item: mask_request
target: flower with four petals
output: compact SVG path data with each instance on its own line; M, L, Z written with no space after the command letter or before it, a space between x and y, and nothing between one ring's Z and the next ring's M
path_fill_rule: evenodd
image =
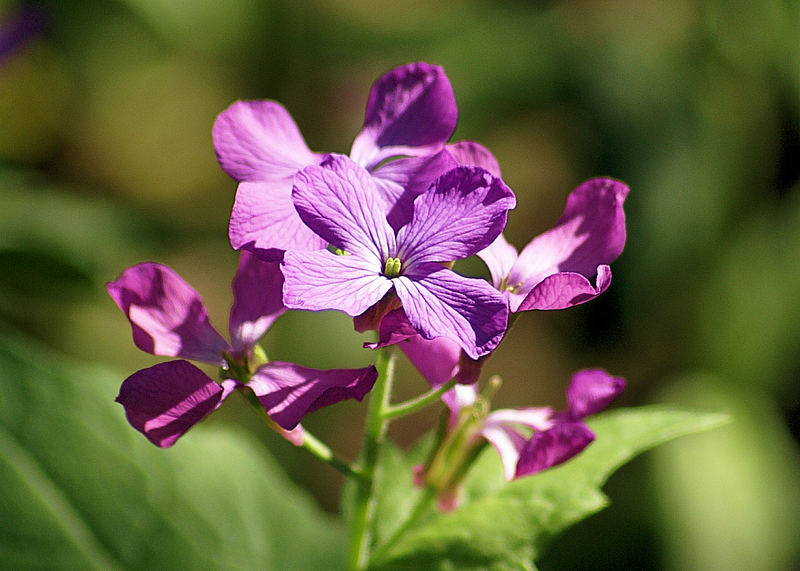
M297 425L304 415L324 406L350 398L361 400L374 384L378 374L373 366L360 369L317 370L282 362L268 362L258 343L259 339L286 309L281 300L282 276L276 263L263 262L248 252L243 252L233 284L234 301L229 320L230 344L210 325L207 311L198 293L170 268L156 263L143 263L126 269L117 280L107 284L107 291L129 319L135 344L142 350L151 354L194 360L219 366L225 378L219 385L197 367L184 360L168 361L136 372L123 382L117 401L123 405L129 422L154 444L162 448L169 447L192 426L218 407L233 390L252 391L271 419L285 432L284 436L298 445L302 443L302 429Z

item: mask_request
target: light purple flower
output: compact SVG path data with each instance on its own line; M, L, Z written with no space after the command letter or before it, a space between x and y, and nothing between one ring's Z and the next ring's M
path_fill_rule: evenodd
M625 218L622 206L629 189L623 183L610 179L599 178L586 181L570 194L565 211L554 228L534 239L519 256L514 248L506 242L502 234L487 248L478 253L490 269L494 285L508 297L511 312L533 309L562 309L588 301L603 292L610 285L611 273L608 264L618 257L625 243ZM409 324L401 309L395 309L384 316L379 325L379 342L369 345L373 348L397 344L424 378L436 388L455 377L464 385L477 381L486 355L477 360L468 358L451 339L442 337L429 340L421 338ZM591 284L590 278L596 275L597 286Z
M285 431L284 436L296 444L302 444L302 428L297 425L303 416L321 407L349 398L360 400L373 386L377 373L374 367L324 371L302 367L291 363L268 362L257 344L258 340L286 309L281 300L283 279L277 263L262 262L249 252L243 252L233 284L234 301L229 320L230 344L210 325L207 311L198 293L170 268L156 263L139 264L124 271L117 280L107 284L108 293L129 319L135 344L142 350L151 354L195 360L219 366L227 378L219 385L198 368L184 360L169 361L136 372L123 382L117 401L123 405L130 423L156 445L163 448L170 446L193 425L219 406L234 389L252 390L272 420Z
M497 163L491 153L476 143L463 142L445 146L456 125L457 109L451 86L441 67L419 62L397 67L379 78L370 90L364 123L351 148L350 158L370 172L374 179L375 194L387 205L389 222L396 229L406 223L411 213L413 198L426 189L436 177L459 164L479 164L492 172ZM293 178L296 172L308 166L321 163L327 155L312 153L290 115L280 104L272 101L237 101L219 115L212 130L217 159L224 171L239 182L229 228L229 238L234 249L251 249L264 259L279 260L284 250L292 249L313 250L325 248L327 244L303 224L295 211L291 196Z
M567 390L567 410L554 412L550 407L495 410L489 413L480 429L480 434L496 448L503 462L505 478L509 480L536 473L565 462L579 453L594 440L594 433L583 423L583 419L604 409L623 392L625 382L623 378L612 376L600 369L586 369L575 373ZM474 385L467 386L459 385L444 398L454 415L463 407L472 404L476 397Z
M501 235L489 247L478 254L488 266L495 287L508 294L511 311L564 309L593 299L607 289L612 278L609 264L621 254L626 240L625 217L622 205L630 189L623 183L609 178L595 178L582 183L569 195L564 213L553 228L533 239L519 254Z
M335 309L357 317L393 291L400 301L411 326L424 338L447 337L457 342L469 356L476 358L494 349L501 340L507 325L508 309L504 297L484 280L462 277L446 267L442 263L471 256L490 243L504 227L508 210L515 206L514 194L502 181L480 167L458 167L441 176L428 190L416 199L411 220L396 231L389 224L384 206L376 196L374 180L367 171L345 156L332 155L322 165L308 167L296 175L293 196L299 216L312 230L342 255L327 250L309 251L287 251L284 258L284 303L292 309L317 310Z

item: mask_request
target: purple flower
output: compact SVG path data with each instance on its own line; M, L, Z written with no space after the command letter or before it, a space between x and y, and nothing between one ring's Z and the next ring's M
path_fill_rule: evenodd
M488 399L477 393L474 385L457 385L442 397L450 410L450 417L447 429L426 465L414 467L414 479L419 486L427 485L438 491L440 508L447 512L458 505L458 489L469 467L476 458L484 440L492 444L500 455L507 481L536 473L565 462L579 453L594 440L595 436L582 420L604 409L622 393L625 383L624 379L611 376L601 369L586 369L575 373L567 390L567 410L555 412L549 407L502 409L487 413ZM500 384L494 384L489 390L496 389Z
M298 423L304 415L324 406L349 398L361 399L373 386L377 373L374 367L324 371L302 367L291 363L269 362L256 342L286 309L281 300L282 278L278 264L262 262L249 253L243 251L233 285L234 301L229 320L230 344L211 326L206 309L198 293L170 268L154 263L144 263L126 269L116 281L107 284L107 291L130 321L135 344L142 350L151 354L195 360L219 366L226 379L219 385L198 368L184 360L169 361L136 372L124 381L116 400L124 406L129 422L157 446L165 448L170 446L193 425L218 407L234 389L253 392L272 420L285 431L284 436L298 445L302 443L302 430Z
M376 198L386 203L390 224L396 229L406 223L411 213L413 198L426 189L435 178L459 164L478 164L493 172L497 163L488 151L476 143L463 142L445 146L455 127L457 119L456 103L449 81L440 67L420 62L395 68L378 79L370 91L364 123L351 148L350 157L373 175ZM229 238L234 249L249 248L265 260L279 260L284 250L292 249L313 250L325 248L327 243L302 223L295 210L291 195L293 175L305 167L321 163L327 155L313 153L308 147L293 120L281 105L272 101L237 101L219 115L212 130L217 159L224 171L239 182L229 228Z
M629 189L622 182L600 178L586 181L569 195L565 211L555 226L529 243L518 257L516 250L506 242L502 234L487 248L477 253L489 267L495 287L506 295L512 312L534 309L562 309L588 301L603 292L610 285L611 273L608 264L618 257L625 243L625 218L622 206ZM459 383L467 384L477 381L485 356L478 360L467 358L456 343L447 338L425 339L416 334L400 308L387 313L380 322L378 342L369 346L375 348L396 343L424 378L434 386L439 386L456 376ZM597 286L592 285L589 278L596 275Z
M411 326L424 338L447 337L457 342L469 356L476 358L494 349L500 341L506 328L508 314L507 303L500 293L483 280L462 277L446 267L442 263L471 256L492 241L504 227L508 210L515 206L514 194L502 181L480 167L458 167L443 175L413 203L413 213L409 222L396 231L389 224L384 206L377 197L374 180L367 171L345 156L332 155L322 165L308 167L296 175L293 199L300 217L320 238L338 251L287 251L284 258L284 302L288 308L310 310L336 309L357 317L393 292L400 301Z
M600 369L586 369L575 373L567 390L567 410L554 412L548 407L539 408L503 409L492 411L486 418L479 432L499 451L504 467L505 478L509 480L536 473L565 462L579 453L595 439L594 435L582 420L604 409L623 392L625 384L624 378L612 376ZM445 399L449 407L455 412L470 401L470 390L474 401L474 386L457 386L458 394Z
M569 195L564 213L553 228L533 239L519 254L501 235L489 247L478 254L488 266L495 287L508 294L511 311L563 309L586 302L600 295L610 285L611 275L609 264L621 254L626 240L625 219L623 204L629 190L625 184L609 178L596 178L584 182Z

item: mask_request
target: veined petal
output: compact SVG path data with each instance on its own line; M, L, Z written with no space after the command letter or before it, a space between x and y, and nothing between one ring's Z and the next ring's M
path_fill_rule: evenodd
M106 285L107 292L129 319L135 344L140 349L151 354L185 358L216 364L222 364L221 354L230 347L222 336L211 326L206 309L199 294L175 272L166 266L149 262L133 266L125 270L116 281L110 282Z
M516 249L508 243L501 233L488 247L478 252L477 256L482 259L489 269L495 288L500 289L503 284L508 278L512 268L518 257Z
M351 369L321 370L306 368L290 363L272 362L260 367L246 385L252 389L271 418L284 429L291 430L299 423L303 416L320 408L347 399L361 400L372 387L377 377L377 370L372 366L361 369Z
M410 323L426 339L445 337L456 341L471 358L476 359L494 350L501 340L507 327L508 317L508 307L505 298L486 281L461 276L436 264L425 264L414 270L418 273L404 275L392 280Z
M377 168L373 174L373 178L382 197L386 204L387 219L394 230L399 229L410 221L413 211L413 205L415 198L427 190L437 178L458 165L449 152L442 150L436 154L398 159L384 164Z
M371 175L362 167L344 155L330 155L321 164L305 168L296 175L292 195L295 206L300 217L307 226L330 244L351 254L368 253L380 261L395 249L395 234L386 219L387 209Z
M536 432L521 450L514 477L517 478L536 473L565 462L579 453L594 440L595 436L587 426L581 422L565 422L556 424L546 431Z
M235 350L253 347L279 316L287 310L282 301L283 291L283 276L278 262L264 262L248 251L242 251L237 272L232 283L233 295L233 304L230 316L229 327L232 345Z
M444 262L466 258L489 246L505 227L508 210L514 208L516 201L513 193L503 182L480 167L458 167L441 176L430 189L415 199L412 221L398 231L398 255L404 264L413 265L426 262Z
M625 381L622 377L614 377L601 369L587 369L576 372L573 376L567 391L568 412L571 418L577 420L594 414L604 409L624 391Z
M572 272L582 274L588 278L594 276L598 266L609 264L619 256L624 246L626 235L623 203L628 193L628 187L619 181L606 178L597 178L584 182L569 195L564 213L552 229L534 238L522 251L509 277L509 284L523 284L520 293L525 293L548 276L561 272Z
M572 272L563 272L550 275L537 284L525 295L510 294L511 312L531 310L554 310L567 308L587 302L601 294L610 286L611 278L610 266L602 265L597 268L596 286L592 284L588 278L581 274Z
M280 261L284 251L289 249L306 250L317 250L325 248L327 243L307 227L298 216L291 198L292 177L271 182L241 182L238 187L229 225L229 237L231 245L234 249L248 249L257 254L259 258L269 261Z
M399 66L380 77L372 87L368 99L364 123L351 148L350 156L361 165L371 170L386 158L403 155L411 156L429 154L436 151L449 139L455 128L457 120L457 108L452 88L441 67L420 62Z
M275 101L236 101L218 116L213 127L212 134L217 160L224 171L237 181L273 181L292 177L300 169L319 160L307 146L299 130L287 110Z
M214 382L198 368L186 361L170 361L141 370L128 377L122 384L116 401L123 405L129 424L144 434L154 445L164 448L172 446L177 439L196 423L218 407L227 395L233 390L235 383L224 388Z
M392 288L392 282L380 274L380 269L374 260L369 260L357 255L337 255L327 250L313 252L286 252L282 266L284 278L283 301L288 308L315 311L333 309L342 311L351 316L357 316L376 303Z
M493 154L487 149L478 143L471 141L460 141L455 143L446 145L445 149L449 152L459 165L468 166L479 166L490 172L494 177L501 177L501 173L499 165Z

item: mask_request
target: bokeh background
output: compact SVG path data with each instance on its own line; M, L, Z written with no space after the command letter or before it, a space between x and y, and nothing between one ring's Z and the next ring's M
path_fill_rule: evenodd
M193 0L65 0L34 3L0 1L0 156L0 322L4 330L28 343L118 371L120 378L157 360L133 347L127 322L105 293L103 285L131 264L152 259L172 266L203 295L217 328L225 329L236 256L227 242L227 224L236 186L215 163L210 133L215 116L236 99L271 98L285 104L313 150L347 152L361 124L368 90L375 77L397 65L421 59L445 67L460 106L456 139L475 139L493 151L519 201L505 234L519 247L556 222L570 190L589 176L610 175L629 183L627 247L615 264L612 288L597 300L569 311L524 314L484 371L505 379L496 406L564 405L563 393L572 370L596 365L629 379L622 405L674 403L699 409L729 411L736 421L726 428L676 441L637 460L616 474L606 487L613 505L553 543L541 569L800 569L800 294L800 3L793 0L629 0L393 2L358 0ZM371 361L344 315L289 313L263 340L270 357L318 367L351 367ZM254 430L297 483L309 489L327 511L336 512L340 477L263 428L245 406L231 401L205 423L238 423ZM357 452L363 406L353 402L317 412L304 423L349 458ZM435 410L392 426L393 437L407 446L438 418ZM412 396L426 387L412 369L401 363L398 398ZM479 263L466 263L465 272L484 272ZM12 35L21 16L26 33Z

